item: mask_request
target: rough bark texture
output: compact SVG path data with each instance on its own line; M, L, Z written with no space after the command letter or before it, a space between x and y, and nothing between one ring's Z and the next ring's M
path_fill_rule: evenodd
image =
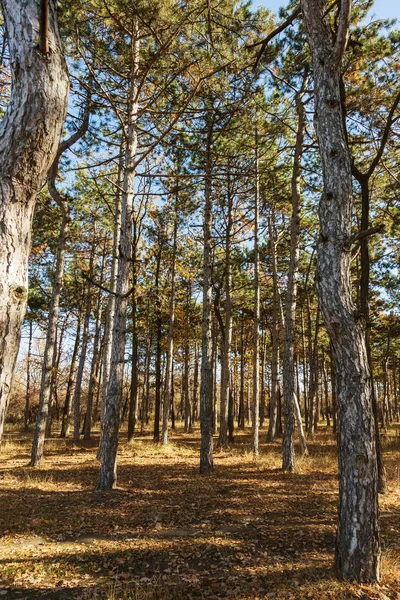
M49 1L48 38L49 52L44 56L38 48L40 16L40 1L26 1L2 0L1 4L8 36L12 77L12 89L10 101L0 128L0 268L1 275L0 292L0 439L2 434L13 374L19 345L20 331L25 314L28 284L28 260L30 249L32 219L36 198L47 172L55 157L65 115L68 92L68 80L58 31L54 1Z
M378 519L377 467L374 422L372 411L372 386L365 341L365 321L359 317L352 302L350 272L351 252L352 191L351 162L345 134L340 91L340 63L346 42L350 8L350 2L341 0L337 34L332 32L324 0L300 0L312 57L315 94L315 123L323 170L324 189L320 204L320 236L318 251L317 285L324 322L331 340L337 388L339 465L339 512L335 559L338 572L345 578L363 582L378 581L380 572L380 549Z
M301 202L300 177L301 171L301 159L303 147L305 120L305 109L299 92L296 98L296 108L298 120L295 150L292 174L292 208L290 242L290 259L287 288L286 311L284 325L283 387L283 402L284 424L282 470L291 471L295 468L294 435L295 413L299 422L298 416L300 412L296 398L295 389L295 373L294 350L295 324L297 296L297 283L300 252L299 248L300 232ZM306 77L303 83L304 88Z
M272 328L272 352L271 375L271 390L270 403L269 424L267 436L267 441L273 441L277 434L280 386L279 377L279 321L279 295L277 275L277 247L276 238L273 225L270 217L268 220L272 265L273 285L273 305Z
M114 327L115 311L115 297L117 286L118 254L121 230L121 192L123 181L124 145L121 141L120 150L120 157L117 180L117 185L115 203L112 259L109 287L110 291L108 299L104 337L104 351L102 359L103 381L101 395L101 418L100 439L97 459L101 458L104 421L105 417L109 379L111 367L111 359L112 339Z
M74 381L76 364L80 342L81 320L80 313L79 311L76 334L70 368L68 377L66 394L63 411L62 423L60 437L65 439L69 434L72 403Z
M221 325L222 350L221 355L221 393L220 416L220 428L218 446L223 447L227 445L228 441L229 398L230 392L231 353L232 337L232 302L231 298L232 276L231 254L232 246L231 240L232 234L232 203L231 180L228 165L227 192L227 213L225 239L225 321Z
M259 381L259 352L260 306L259 264L259 170L258 143L258 137L256 132L255 140L256 144L255 151L256 175L254 207L254 313L253 336L253 388L252 411L252 446L254 456L258 456L259 452L259 410L260 406Z
M137 144L138 85L137 83L139 63L139 39L132 39L132 63L129 86L128 111L128 117L122 198L121 205L121 228L115 304L114 327L113 326L110 374L104 420L101 453L101 463L97 490L109 490L115 488L117 483L117 456L123 386L124 367L125 363L126 323L129 285L129 277L132 254L132 224L134 193L135 163Z
M212 161L211 152L213 133L213 123L209 114L207 129L207 143L205 193L205 202L203 227L204 243L203 266L203 303L202 326L202 351L201 372L200 405L201 446L200 453L200 473L210 473L213 468L213 435L212 412L212 382L213 378L212 373L213 368L212 351L211 309L212 295L211 268L212 215Z
M172 377L174 342L175 314L175 282L176 260L177 238L178 217L177 219L178 191L175 201L173 239L171 278L171 291L170 302L169 325L167 348L165 386L162 421L162 432L161 441L164 446L168 443L168 424L171 406ZM179 185L179 181L177 181L177 190Z

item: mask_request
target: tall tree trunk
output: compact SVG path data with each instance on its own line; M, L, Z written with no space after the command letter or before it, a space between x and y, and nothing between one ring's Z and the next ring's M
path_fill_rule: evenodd
M50 388L50 399L49 412L46 425L46 436L51 437L52 422L59 419L58 384L57 386L59 369L63 347L63 341L69 317L68 313L63 320L61 327L59 339L54 348L54 355Z
M188 338L185 342L184 357L184 390L185 394L184 417L184 432L186 433L190 432L191 428L191 411L190 396L189 373L189 366L190 350Z
M175 281L176 261L177 239L178 219L177 215L179 195L179 178L176 183L177 188L176 193L174 209L173 237L172 252L171 281L171 289L169 313L169 327L167 345L167 351L164 398L162 421L162 435L161 440L163 445L168 444L168 423L170 414L170 410L172 385L172 372L174 345L175 311Z
M31 359L32 349L33 327L33 322L31 318L29 321L29 330L28 347L26 363L26 390L25 397L24 420L24 430L28 431L29 426L30 422L30 400L31 392L30 379Z
M131 378L128 423L128 430L127 434L129 443L133 438L137 420L138 402L138 343L137 320L137 301L136 297L137 275L137 258L136 254L137 240L136 226L134 225L132 269L132 345L131 368Z
M34 435L30 465L35 467L40 466L43 456L46 428L49 412L51 389L51 383L55 353L56 349L57 327L60 300L64 277L64 272L66 241L68 235L70 219L68 207L66 204L62 204L62 219L56 257L54 280L51 300L48 318L48 324L42 369L40 395L38 413Z
M204 239L203 262L203 302L202 325L202 352L200 398L200 418L201 438L200 461L200 473L210 473L213 468L213 435L212 416L213 412L212 401L213 394L212 389L212 370L213 366L212 353L212 329L211 324L212 282L211 278L212 270L211 253L212 233L212 169L213 117L210 109L207 115L206 165L205 174L205 202L203 218L203 233Z
M295 391L295 364L294 357L295 327L297 296L297 283L300 253L299 244L300 238L301 196L300 179L301 171L301 160L303 149L305 122L305 109L302 98L308 78L306 74L303 79L302 89L296 95L297 128L295 150L292 173L292 208L290 242L290 259L287 288L286 311L284 325L283 387L283 403L284 425L282 470L287 471L293 471L295 467L294 433L295 423L295 413L300 426L300 433L302 432L301 415Z
M155 278L156 316L156 349L155 372L155 408L154 417L153 442L159 442L160 436L160 422L161 400L161 341L162 329L161 316L160 295L159 286L161 257L161 242L159 239L159 244L157 256L156 271Z
M259 271L259 194L260 190L259 175L258 136L256 130L255 141L255 157L256 175L255 186L254 209L254 310L253 337L253 390L252 399L252 448L254 456L258 456L259 452L259 424L260 402L259 379L259 340L260 318L260 294Z
M25 316L28 284L28 260L30 251L32 219L36 200L47 172L55 157L64 121L68 94L68 79L58 31L55 0L49 0L45 32L49 51L46 55L38 49L37 43L43 5L37 1L33 2L17 3L13 0L2 0L2 7L8 38L12 82L11 97L0 127L0 267L1 276L0 295L0 440L2 436L13 374L18 351L21 327Z
M139 56L140 45L138 29L135 22L134 30L131 35L131 71L129 77L128 111L127 126L125 134L126 149L125 154L123 189L121 201L121 231L119 245L119 253L112 342L110 374L104 420L101 450L101 463L97 490L109 490L115 488L117 483L117 456L125 361L126 325L130 267L132 256L132 225L134 194L135 163L137 146L138 88Z
M245 371L245 359L244 336L244 314L242 311L240 321L240 379L239 400L238 423L238 428L244 429L245 417L244 387Z
M221 395L220 418L220 428L218 446L223 447L227 445L228 439L228 429L229 399L231 378L230 374L231 370L232 321L232 302L231 297L232 277L231 254L232 222L232 196L231 183L230 166L228 163L227 190L227 215L225 237L225 280L224 284L225 290L225 322L219 317L221 328L222 347L221 360Z
M110 293L108 298L104 337L104 350L102 362L103 377L101 395L101 409L100 438L97 459L101 459L103 431L107 400L108 389L111 367L112 335L113 337L115 314L115 306L117 283L119 247L121 232L121 205L124 168L124 144L122 139L120 146L120 157L118 169L117 184L115 196L115 207L111 272L109 285Z
M311 315L308 301L309 321L309 331L310 365L309 390L308 394L309 402L309 409L308 434L311 439L314 436L315 426L317 418L317 406L318 398L317 400L318 388L318 338L320 314L320 308L318 304L315 322L314 342L312 344L311 335Z
M84 440L89 442L91 435L91 431L93 407L93 401L97 385L99 383L97 379L100 356L101 319L102 317L102 296L100 290L99 293L96 310L96 317L95 332L93 346L93 351L87 401L87 406L84 431ZM101 271L101 276L100 280L103 281L104 256Z
M277 434L280 389L279 374L280 369L279 366L280 360L279 356L280 352L279 345L279 297L277 267L277 245L274 227L270 216L268 222L270 245L272 264L273 288L272 331L272 343L271 388L270 405L269 424L267 436L267 441L273 441Z
M198 393L199 365L198 346L195 341L194 350L194 365L193 388L193 406L192 419L193 425L197 421L198 417Z
M324 189L319 206L320 232L316 280L324 322L332 344L337 389L338 411L339 483L339 512L335 562L339 572L344 578L364 582L378 581L380 576L380 546L378 520L378 471L377 467L375 427L372 409L372 384L365 338L365 320L359 318L352 300L350 271L351 259L351 232L353 199L351 159L347 143L341 100L340 76L342 56L346 45L351 5L350 0L341 0L337 32L332 31L324 0L300 0L312 57L315 100L315 124L323 171Z
M369 241L367 236L360 239L361 253L360 305L366 324L365 335L365 340L368 360L371 377L372 403L372 408L374 417L376 450L377 454L378 474L378 491L385 494L387 490L387 484L386 473L383 460L383 454L379 426L378 406L373 375L373 365L370 336L369 293L370 271ZM362 209L361 220L361 230L364 231L368 230L370 225L370 203L369 176L364 176L357 170L358 178L361 188Z
M78 444L80 439L81 395L84 371L89 340L89 328L92 304L91 303L91 292L92 286L89 280L87 286L87 290L83 328L82 341L80 354L75 384L73 400L73 417L74 415L73 443ZM93 249L91 254L89 271L91 279L93 270L94 248L94 241L93 243Z
M80 311L79 313L76 334L70 368L68 377L66 395L64 403L61 432L60 437L64 438L69 435L72 404L71 400L73 395L74 380L76 363L80 343L81 321Z

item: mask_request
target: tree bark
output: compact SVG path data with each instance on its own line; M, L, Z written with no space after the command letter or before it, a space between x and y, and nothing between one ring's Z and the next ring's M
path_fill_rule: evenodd
M38 0L29 2L16 2L12 0L2 0L1 4L8 36L12 82L11 98L0 126L0 269L1 274L0 293L0 440L3 431L10 390L18 351L21 327L24 319L28 291L28 259L30 251L32 220L36 199L48 170L55 157L64 121L68 94L68 78L58 30L56 14L56 1L49 0L47 35L49 52L44 55L37 44L41 14L41 4Z
M212 416L213 412L212 401L213 396L212 383L213 358L212 353L212 326L211 318L212 284L211 276L212 272L211 252L212 234L212 159L213 125L211 110L207 113L207 126L205 184L205 202L203 218L203 233L204 239L203 262L203 296L202 329L202 351L200 397L200 418L201 438L200 461L200 473L210 473L213 469L213 425Z
M177 239L178 219L177 215L179 195L178 191L179 187L179 178L176 183L177 188L175 200L174 212L173 235L172 257L171 278L171 286L169 322L169 327L167 345L167 351L164 398L162 421L162 432L161 441L164 446L168 443L168 423L170 414L170 410L172 385L172 377L174 342L175 314L175 283L176 261Z
M111 361L112 339L114 329L115 311L115 304L117 284L118 263L119 253L119 246L121 231L121 193L123 182L124 152L124 144L121 140L120 149L120 156L117 180L117 186L115 198L115 206L113 239L112 260L109 286L110 292L108 299L104 337L104 350L102 362L103 372L103 378L101 394L101 413L100 436L99 447L97 455L97 459L101 459L103 430L106 409L108 388L111 368Z
M270 245L272 264L273 286L273 303L272 326L272 344L271 387L269 425L267 435L267 441L272 442L277 436L279 404L280 387L279 374L279 356L280 352L279 343L279 295L277 275L277 245L274 227L270 216L268 222Z
M131 36L131 69L129 77L128 108L127 126L126 130L123 187L121 202L121 230L119 244L119 254L112 339L110 374L104 420L101 450L101 463L97 490L109 490L115 488L117 484L117 455L122 401L125 360L126 330L127 310L130 270L132 255L132 225L134 194L135 162L138 138L137 136L139 52L140 48L139 33L136 24Z
M339 511L335 563L341 577L362 582L378 581L380 576L380 546L378 520L378 480L374 420L372 410L372 385L365 339L365 320L359 317L352 300L350 271L351 259L351 232L353 199L351 159L347 143L341 100L340 77L341 60L346 45L351 4L350 0L341 0L337 33L332 31L324 0L300 0L312 57L315 101L315 124L323 171L324 188L319 207L320 223L320 237L318 245L318 261L316 279L323 319L332 344L338 403L339 491Z
M308 77L304 75L302 90L296 94L297 129L292 174L292 208L290 242L290 259L287 288L286 311L284 325L283 387L283 402L284 424L282 470L287 471L293 471L295 467L294 433L295 423L295 414L300 426L300 435L302 431L301 415L295 391L295 366L294 357L295 327L297 296L297 282L299 266L300 251L299 247L301 210L301 191L300 187L301 161L303 149L305 122L305 109L302 98Z
M30 397L31 393L30 380L31 356L32 347L33 329L33 322L31 318L29 321L29 330L28 349L27 353L26 376L26 390L25 397L24 420L24 430L28 432L30 420Z
M254 289L254 312L253 335L253 383L252 406L252 448L254 456L258 456L259 451L260 393L259 386L260 381L259 374L259 357L260 351L259 347L260 311L260 294L259 271L259 194L260 190L259 173L258 136L256 130L255 141L255 160L256 174L255 185L254 208L254 281L253 285Z
M79 313L78 320L75 340L68 378L66 394L64 404L61 431L60 437L63 438L69 436L71 411L72 405L71 401L73 394L74 381L76 362L78 354L80 342L81 321L81 317Z

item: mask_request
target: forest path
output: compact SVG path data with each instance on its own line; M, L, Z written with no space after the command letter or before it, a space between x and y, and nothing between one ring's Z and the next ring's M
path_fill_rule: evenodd
M280 443L261 444L261 457L255 461L249 449L249 431L238 437L233 449L215 452L215 473L205 477L198 474L198 432L188 436L178 432L166 448L153 445L148 433L131 444L122 441L119 461L117 490L105 493L95 491L98 470L95 439L90 446L74 449L66 440L52 439L47 443L45 465L39 470L28 469L29 439L13 440L3 446L0 476L0 599L112 599L159 600L222 599L251 600L273 598L285 600L324 599L400 599L400 512L398 473L400 450L394 436L387 443L386 461L391 490L381 501L384 548L384 574L381 586L357 586L337 581L332 568L336 517L337 486L335 441L332 433L322 428L310 445L311 457L299 458L296 474L283 474L280 469Z

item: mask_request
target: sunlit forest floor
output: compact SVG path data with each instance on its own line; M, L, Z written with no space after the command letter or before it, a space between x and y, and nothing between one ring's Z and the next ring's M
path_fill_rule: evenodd
M237 435L233 449L215 452L215 473L210 476L199 476L198 471L199 432L184 434L179 430L171 436L171 444L165 448L152 444L150 432L140 436L131 444L123 441L120 447L117 490L107 493L95 492L99 465L96 459L97 438L89 445L73 448L71 442L54 438L46 443L46 462L39 471L28 467L31 438L10 430L1 449L0 486L0 597L9 598L171 600L212 599L353 599L400 599L400 428L393 427L384 438L385 460L389 483L389 493L381 498L381 522L383 546L383 575L381 586L359 586L338 581L332 568L335 530L337 493L336 445L332 432L322 427L310 445L310 458L298 458L296 474L283 474L280 470L280 442L266 445L263 431L260 458L255 461L249 449L250 431Z

